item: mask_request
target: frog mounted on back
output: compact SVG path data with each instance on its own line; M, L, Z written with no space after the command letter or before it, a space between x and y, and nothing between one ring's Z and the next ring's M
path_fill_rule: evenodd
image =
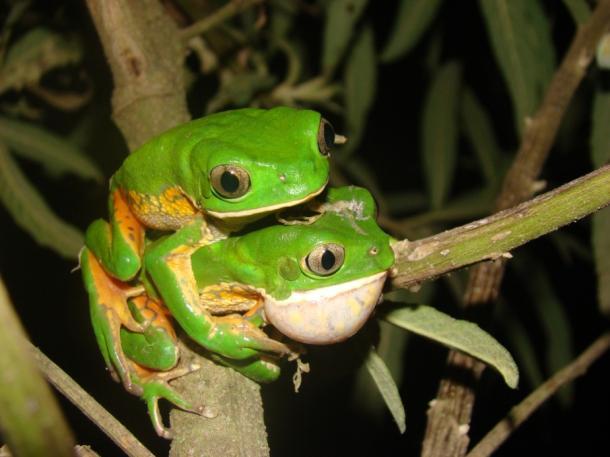
M165 283L161 295L172 314L189 317L179 322L190 337L211 351L232 359L245 359L261 351L282 354L290 351L285 345L261 335L259 329L247 321L237 323L222 316L213 317L198 305L197 284L191 268L191 254L201 247L225 238L233 231L272 212L302 203L322 192L327 184L329 171L328 157L335 140L335 134L330 124L314 111L280 107L268 110L250 108L214 114L179 126L151 140L129 156L110 181L109 221L97 220L89 226L80 260L88 293L95 334L108 368L131 391L138 393L140 388L132 383L128 363L120 344L120 330L124 327L134 332L143 332L146 328L132 316L127 300L142 293L142 287L131 283L141 270L148 228L174 232L155 245L146 256L146 269L153 281Z

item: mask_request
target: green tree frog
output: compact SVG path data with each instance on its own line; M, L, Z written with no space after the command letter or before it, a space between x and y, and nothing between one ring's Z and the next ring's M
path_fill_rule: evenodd
M147 229L175 232L149 251L146 260L148 273L155 282L163 283L165 304L175 316L190 316L179 323L191 337L209 350L234 359L247 358L261 350L283 354L288 350L285 346L266 337L254 338L245 332L235 332L233 320L221 316L212 321L208 312L199 308L196 282L190 266L191 255L196 249L227 237L230 233L267 214L307 201L323 191L328 180L329 168L328 155L335 141L335 134L330 124L315 111L278 107L268 110L248 108L215 114L177 127L157 137L131 154L111 179L109 205L110 221L95 220L86 231L86 246L81 253L81 264L97 338L110 370L122 381L128 390L133 388L127 361L119 343L121 327L125 327L135 332L142 332L146 328L134 318L128 307L127 298L140 294L140 288L129 285L141 269Z
M184 314L171 312L181 327L185 322L220 318L234 326L231 334L242 334L254 339L264 339L266 335L261 328L268 323L293 340L311 344L328 344L344 340L360 329L379 301L385 277L394 260L389 237L377 226L375 202L367 190L355 186L328 190L325 202L314 208L322 212L310 219L286 221L238 236L234 236L200 248L192 254L191 261L199 295L198 305ZM146 332L138 333L123 329L121 335L123 348L132 365L131 377L148 406L154 427L161 436L170 437L170 433L163 425L157 407L158 398L164 398L184 409L206 415L206 408L194 407L172 390L166 381L190 371L188 367L175 368L179 358L174 332L161 304L145 296L141 296L131 302L133 312L139 322L145 324ZM276 358L270 357L262 349L246 360L233 360L219 350L217 359L259 382L273 381L280 374ZM166 295L165 282L153 279L154 285L164 299ZM203 332L195 341L210 337L210 333ZM155 293L149 284L150 296Z

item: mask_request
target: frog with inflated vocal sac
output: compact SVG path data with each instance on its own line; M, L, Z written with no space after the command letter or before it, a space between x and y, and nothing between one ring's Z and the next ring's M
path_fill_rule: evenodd
M299 223L273 225L239 236L234 236L200 248L193 253L191 266L196 278L199 304L183 314L170 312L180 326L190 325L194 328L205 329L199 322L219 319L234 326L226 337L239 333L248 338L262 339L267 337L261 328L269 324L294 341L311 344L329 344L347 339L362 327L378 303L387 272L394 262L389 236L380 229L375 220L376 206L367 190L354 187L328 189L323 205L316 205L321 214ZM141 276L148 293L131 301L131 308L136 318L146 329L143 333L121 330L122 346L131 364L130 377L147 403L156 430L162 436L169 437L170 433L163 425L156 405L159 398L166 398L179 407L205 415L209 412L205 408L195 407L180 397L165 381L190 371L193 367L176 367L179 356L174 333L164 306L154 298L157 291L164 301L166 296L165 282L151 278L145 270ZM215 358L259 382L273 381L279 374L277 359L264 350L253 349L249 358L230 358L219 350ZM196 342L215 337L225 329L212 325L211 329L198 335ZM149 246L144 256L146 266L148 253L164 240L158 240Z

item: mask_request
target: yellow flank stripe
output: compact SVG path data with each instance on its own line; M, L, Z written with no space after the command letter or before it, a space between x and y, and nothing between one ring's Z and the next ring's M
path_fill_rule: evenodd
M163 229L175 229L194 217L199 212L192 202L187 198L179 187L170 187L165 190L159 195L152 195L140 193L132 190L127 192L127 197L130 207L139 220L148 226Z
M253 308L260 304L262 300L260 294L248 287L239 284L221 283L222 284L211 285L204 288L200 294L200 303L207 308L213 313L225 311L242 312Z

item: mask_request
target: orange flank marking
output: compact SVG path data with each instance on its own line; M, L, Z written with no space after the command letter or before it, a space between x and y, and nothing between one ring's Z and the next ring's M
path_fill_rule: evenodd
M155 370L149 369L135 362L131 361L131 364L133 369L138 377L143 380L146 380L150 378L154 378L155 376L158 372Z
M120 190L115 190L112 195L114 212L112 216L120 230L123 238L126 240L132 250L137 253L141 253L144 245L144 229L142 225L134 215Z
M132 315L128 308L126 300L126 294L130 286L111 277L106 273L94 255L89 252L88 259L92 276L95 284L95 288L98 295L97 300L100 306L108 310L113 310L119 318L120 324L124 325L129 328L134 328L135 323Z
M210 314L217 315L232 313L248 313L248 316L262 305L263 299L259 293L250 287L239 284L223 283L215 285L207 286L200 292L200 303L203 308L207 310Z
M159 195L153 195L145 194L134 191L127 191L127 198L130 208L139 220L146 226L162 230L176 230L190 221L200 212L179 187L170 187L165 190Z
M157 301L146 295L141 295L132 299L132 303L142 316L147 325L151 325L155 327L164 329L169 336L175 339L176 337L175 331L169 318L170 314L169 311L161 302Z

